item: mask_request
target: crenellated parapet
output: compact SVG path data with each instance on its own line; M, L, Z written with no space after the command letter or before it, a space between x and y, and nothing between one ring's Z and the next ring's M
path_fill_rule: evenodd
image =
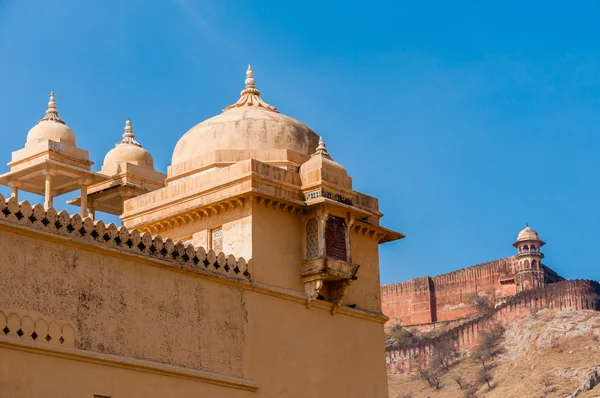
M247 262L244 258L222 253L216 253L211 249L207 251L202 247L198 247L169 239L164 239L159 235L153 236L147 232L141 233L135 229L129 229L123 226L119 227L112 223L105 225L102 220L94 221L89 217L83 219L77 214L71 215L65 211L56 212L54 208L45 209L41 204L31 205L26 201L19 202L13 197L7 200L0 194L0 221L37 229L49 233L65 236L70 238L94 243L109 248L115 249L133 254L166 261L224 276L249 280L251 276L250 272L251 260Z
M496 307L493 314L479 316L447 330L443 333L416 343L389 350L386 355L386 360L388 373L410 373L418 361L422 365L427 365L434 354L437 347L443 343L448 343L458 351L464 350L476 346L480 341L480 336L492 324L504 325L532 314L543 308L560 309L571 308L577 310L600 310L600 282L589 280L568 280L545 286L544 288L520 292L514 296L508 298L501 304Z

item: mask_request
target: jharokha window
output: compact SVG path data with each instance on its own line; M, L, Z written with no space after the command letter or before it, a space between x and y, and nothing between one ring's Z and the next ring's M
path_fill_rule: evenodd
M211 230L211 234L210 239L211 237L211 248L215 253L219 253L223 251L223 238L222 227L218 227Z
M325 232L325 251L327 256L336 259L347 261L346 232L346 225L345 220L339 217L329 216L326 221Z
M331 258L347 261L348 257L347 252L347 231L345 219L329 215L324 224L325 231L323 235L319 234L320 222L315 218L308 220L306 227L306 258L309 259L324 255ZM320 237L324 235L324 242L321 242ZM325 247L322 247L323 243Z
M320 255L319 246L319 242L318 223L317 219L312 218L308 222L306 228L306 257L310 259L311 258L317 257Z

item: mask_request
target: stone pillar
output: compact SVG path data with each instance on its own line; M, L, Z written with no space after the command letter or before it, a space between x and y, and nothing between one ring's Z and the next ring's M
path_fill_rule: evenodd
M83 218L87 217L88 213L87 204L87 185L81 185L81 189L80 208L80 216Z
M93 201L90 201L89 205L89 209L90 213L89 215L93 221L94 219L95 221L95 206Z
M328 213L324 208L317 211L318 230L319 246L319 256L325 256L326 254L325 232L327 217L328 219Z
M55 173L55 172L51 170L43 170L42 173L45 177L45 195L44 208L47 210L53 206L52 182L52 180Z
M10 185L12 189L11 193L11 197L15 198L18 202L18 198L19 188L21 185L21 183L16 181L11 183L10 184Z

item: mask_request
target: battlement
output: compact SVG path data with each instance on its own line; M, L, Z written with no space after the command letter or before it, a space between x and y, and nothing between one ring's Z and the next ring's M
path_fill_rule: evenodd
M159 235L153 236L146 232L141 233L135 229L129 229L123 226L118 227L111 223L106 226L102 220L94 221L89 217L82 219L79 214L70 215L64 210L57 213L54 208L50 208L46 211L41 204L31 205L26 201L19 202L13 197L7 200L0 194L0 220L45 231L51 233L71 237L69 238L95 243L102 246L143 256L162 260L223 276L245 279L251 279L250 269L251 265L251 260L247 262L243 257L235 258L235 256L222 253L216 253L211 249L207 251L202 247L195 247L190 244L185 244L180 241L175 242L170 239L164 239Z
M389 326L396 324L423 327L427 328L430 324L454 322L467 318L475 312L472 301L473 297L478 295L491 296L495 299L500 300L506 297L514 296L517 292L516 276L516 256L512 256L475 265L432 277L414 278L408 281L381 286L382 312L390 318ZM540 275L544 275L541 285L565 280L548 267L542 266ZM532 289L537 288L532 284Z
M442 343L448 343L458 351L473 347L479 343L481 333L492 323L506 324L532 314L541 309L546 308L559 309L572 308L576 310L600 310L600 304L598 300L600 293L600 283L592 280L568 280L549 285L540 289L521 292L507 299L495 309L493 314L488 316L479 316L450 329L435 337L387 351L386 360L388 373L410 373L417 363L426 366L434 355L436 348Z

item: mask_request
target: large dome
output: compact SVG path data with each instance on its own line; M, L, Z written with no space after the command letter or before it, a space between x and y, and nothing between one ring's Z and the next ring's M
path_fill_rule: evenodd
M50 140L74 147L76 146L75 136L72 130L67 126L63 120L59 118L54 96L54 92L52 90L45 117L39 121L40 122L28 132L27 139L27 143L31 143L34 144L46 140Z
M309 156L315 151L319 139L318 135L305 125L294 119L279 113L277 109L264 102L260 97L260 92L256 89L252 71L249 66L247 73L246 88L242 91L240 101L226 108L223 113L204 121L193 127L181 137L176 146L172 158L173 165L197 158L219 150L272 149L288 149Z

